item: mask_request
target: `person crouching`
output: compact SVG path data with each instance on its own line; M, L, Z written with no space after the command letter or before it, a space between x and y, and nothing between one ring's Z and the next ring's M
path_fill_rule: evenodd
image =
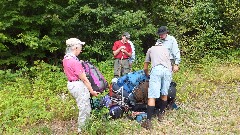
M168 91L172 78L172 69L169 52L166 47L163 46L162 42L157 42L155 45L148 49L145 60L144 67L144 71L147 76L149 76L148 67L151 62L152 68L150 75L149 85L148 92L148 98L147 115L147 119L140 125L143 127L147 129L151 129L152 123L151 125L151 120L154 112L155 106L155 100L160 97L161 99L159 105L160 103L160 109L157 114L159 122L162 118L163 114L164 114L167 103L167 99Z

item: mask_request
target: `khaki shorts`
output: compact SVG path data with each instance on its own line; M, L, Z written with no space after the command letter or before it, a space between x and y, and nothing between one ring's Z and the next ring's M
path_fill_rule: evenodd
M172 74L170 70L167 68L161 65L156 65L158 66L153 67L150 74L149 86L148 93L148 98L159 98L160 96L160 92L163 95L168 95L168 89L169 89L172 78Z

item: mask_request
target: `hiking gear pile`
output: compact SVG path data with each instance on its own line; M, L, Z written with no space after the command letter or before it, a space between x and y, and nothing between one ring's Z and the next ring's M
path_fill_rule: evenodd
M150 78L146 76L143 70L141 70L137 71L131 72L119 78L113 78L111 83L109 87L109 93L105 96L100 99L91 99L92 109L99 109L103 107L107 107L109 110L109 115L114 119L116 119L122 117L124 113L129 111L136 112L146 112L147 109L148 93L149 80ZM176 104L175 105L176 89L176 84L175 82L171 82L170 89L169 87L168 94L167 107L171 109L176 109L178 108ZM145 118L146 113L142 113L135 115L134 118L135 119L139 122L140 122ZM96 79L95 77L95 80L100 80L102 81L102 88L106 88L105 85L108 84L104 81L106 80L100 73L96 73L101 75ZM104 91L100 88L98 88L99 93ZM147 125L149 124L147 121Z

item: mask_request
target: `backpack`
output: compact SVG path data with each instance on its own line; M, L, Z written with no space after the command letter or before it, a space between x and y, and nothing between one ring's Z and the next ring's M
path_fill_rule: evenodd
M133 93L133 96L136 102L136 103L140 103L147 104L148 98L148 92L149 82L147 81L143 82L139 85L140 86L135 87L132 93ZM168 92L168 97L167 95L168 101L168 103L173 103L175 101L176 93L176 84L175 82L171 82L170 85Z
M177 84L175 82L171 82L170 85L170 87L168 91L168 101L170 101L174 99L175 99L176 95L176 90L177 92L176 88Z
M117 105L112 105L114 106L111 106L109 110L109 115L112 117L110 118L117 119L123 116L124 110L121 106Z
M141 82L149 80L149 79L145 74L143 70L138 70L140 71L129 72L131 73L126 74L123 76L119 78L118 77L117 85L120 87L122 87L123 85L123 89L129 93L131 93L134 88L134 87L138 86Z
M148 102L148 92L149 82L147 81L143 82L139 85L140 86L135 87L132 93L133 93L133 97L134 97L136 103L140 103L147 104Z
M120 101L125 103L126 104L125 106L135 105L133 104L135 103L132 93L128 93L128 92L124 90L123 86L121 87L118 86L117 83L113 82L112 85L112 89L111 89L114 94L119 95L120 99ZM121 104L123 104L122 102Z
M137 115L136 118L135 118L138 123L140 123L144 120L147 119L147 113L141 113Z
M98 98L100 97L92 97L90 98L90 102L92 110L95 109L102 109L104 107L108 108L113 105L111 104L113 103L109 95L107 93L105 96Z
M101 72L99 71L97 67L95 67L92 63L88 61L84 61L83 63L82 61L82 65L85 70L86 75L91 84L92 87L94 91L101 92L102 92L108 88L108 84L106 80L103 76Z

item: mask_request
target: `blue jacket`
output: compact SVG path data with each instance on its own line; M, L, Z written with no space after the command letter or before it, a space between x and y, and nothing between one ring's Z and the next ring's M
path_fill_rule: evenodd
M181 59L180 56L180 52L177 41L176 40L173 36L169 35L167 35L167 36L164 40L158 39L156 44L161 41L163 42L162 44L169 50L170 54L170 59L174 60L175 64L178 64L176 65L180 64Z

